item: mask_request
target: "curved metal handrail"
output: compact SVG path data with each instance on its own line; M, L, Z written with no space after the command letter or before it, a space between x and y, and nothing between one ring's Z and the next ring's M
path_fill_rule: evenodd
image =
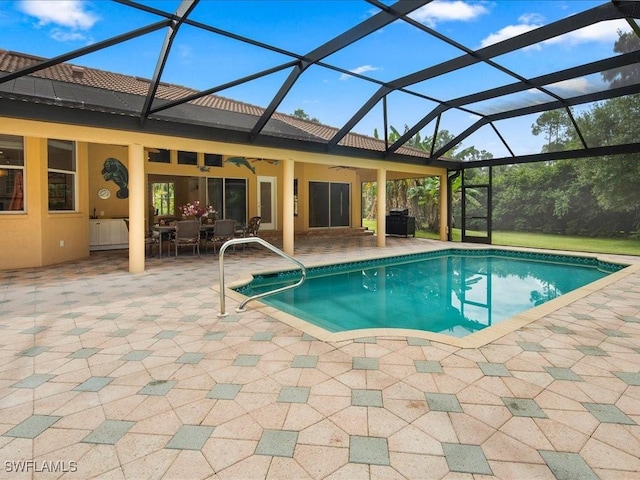
M234 246L240 244L257 243L263 246L286 259L290 260L301 268L301 278L297 283L266 292L254 295L245 300L236 308L236 312L243 312L246 305L250 301L287 290L296 288L304 283L307 274L306 267L300 262L271 244L258 237L250 237L246 238L238 238L229 240L222 245L219 251L219 265L220 287L220 312L217 317L223 317L227 315L225 303L224 268L224 253L229 246Z

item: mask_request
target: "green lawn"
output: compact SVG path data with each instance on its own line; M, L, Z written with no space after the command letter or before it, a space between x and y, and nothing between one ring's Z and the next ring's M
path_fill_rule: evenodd
M585 252L636 255L640 256L640 239L620 238L596 238L533 233L526 233L494 231L492 240L494 245L516 246L547 249L577 251ZM438 239L438 235L430 232L416 231L416 237ZM371 230L375 231L376 221L367 220L362 223ZM453 234L454 241L460 241L461 235L459 229L454 229Z

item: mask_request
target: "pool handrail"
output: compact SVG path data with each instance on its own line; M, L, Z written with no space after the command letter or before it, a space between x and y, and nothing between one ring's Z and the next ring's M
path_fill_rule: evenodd
M266 292L254 295L246 299L236 308L236 312L240 313L245 311L245 307L247 303L253 300L294 288L296 288L304 283L307 275L306 267L300 262L268 242L258 237L248 237L244 238L237 238L226 241L221 247L219 251L219 266L220 288L220 312L217 317L223 317L227 315L225 301L224 261L224 253L229 246L233 246L241 244L257 243L286 259L291 261L301 268L301 278L297 283Z

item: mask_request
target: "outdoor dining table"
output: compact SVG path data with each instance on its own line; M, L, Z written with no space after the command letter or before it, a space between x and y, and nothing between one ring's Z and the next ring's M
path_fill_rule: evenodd
M176 225L160 225L156 224L152 226L152 230L159 233L159 258L162 258L163 240L165 238L170 239L170 234L176 231ZM211 223L205 223L201 224L200 231L205 233L213 231L215 224ZM170 256L170 242L168 245L167 255Z

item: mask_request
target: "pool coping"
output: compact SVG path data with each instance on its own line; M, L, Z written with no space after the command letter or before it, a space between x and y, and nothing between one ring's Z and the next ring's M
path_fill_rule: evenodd
M627 266L616 272L540 305L529 309L499 323L462 337L455 337L444 334L412 329L388 328L361 329L338 332L332 332L257 300L253 300L245 312L257 311L310 335L319 340L330 342L338 342L367 337L390 338L419 338L449 345L460 348L477 348L485 345L538 320L572 303L606 287L640 270L640 263L634 263L613 254L600 254L584 252L574 252L488 245L482 244L456 244L441 248L427 249L423 253L449 250L468 250L473 249L545 254L596 259L603 262ZM254 276L271 274L291 270L291 267L274 270L263 270L239 275L225 286L225 296L240 303L249 298L233 289L246 285L253 280ZM305 265L309 269L333 265L338 265L400 256L401 255L384 256L382 250L381 255L370 256L355 260L323 262ZM218 283L210 288L219 293L220 287Z

